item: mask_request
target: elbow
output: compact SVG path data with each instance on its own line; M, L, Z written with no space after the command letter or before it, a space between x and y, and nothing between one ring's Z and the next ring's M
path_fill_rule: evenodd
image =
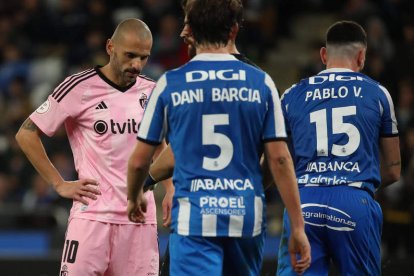
M141 162L143 161L138 158L133 157L135 156L131 156L128 163L128 169L132 171L138 171L142 170L144 171L149 170L150 163L148 162Z
M20 148L22 148L24 144L24 136L19 128L19 131L16 133L15 138L16 141Z
M389 176L390 182L390 183L394 183L400 180L400 171L395 171L391 172Z

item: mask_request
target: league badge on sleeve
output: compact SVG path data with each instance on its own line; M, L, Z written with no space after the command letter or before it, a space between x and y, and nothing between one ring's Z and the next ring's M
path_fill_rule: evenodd
M37 113L42 114L46 113L50 108L51 103L50 102L48 98L43 104L39 106L36 110Z

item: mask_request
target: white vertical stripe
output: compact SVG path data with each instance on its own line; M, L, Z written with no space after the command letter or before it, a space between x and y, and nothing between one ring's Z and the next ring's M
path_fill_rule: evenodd
M153 117L156 105L159 98L159 97L164 90L167 84L165 73L158 81L150 97L149 101L145 110L143 118L141 122L138 134L138 137L145 139L147 139L148 134Z
M394 105L390 94L386 88L380 85L379 86L379 87L384 93L388 101L390 111L390 115L393 122L392 125L392 132L393 134L397 134L398 133L396 116L395 114Z
M255 196L254 203L254 222L253 235L251 236L256 236L261 233L262 228L263 212L263 202L261 197L259 197Z
M273 81L270 76L267 73L265 76L265 83L271 91L274 108L275 131L276 138L277 137L287 137L285 126L285 124L280 101L278 92L276 87Z
M242 235L243 226L244 220L244 216L235 216L231 215L229 221L229 236L232 237L241 237Z
M202 236L208 236L213 237L217 236L217 215L213 215L209 214L207 215L203 214L202 217Z
M189 235L190 219L190 215L191 207L190 202L188 197L184 197L186 198L178 198L179 208L177 222L178 220L178 227L177 225L178 234L187 236Z

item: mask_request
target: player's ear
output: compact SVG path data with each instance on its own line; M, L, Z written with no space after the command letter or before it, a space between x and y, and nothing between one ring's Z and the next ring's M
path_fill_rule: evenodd
M366 50L367 49L363 48L358 51L357 60L357 64L359 68L359 72L360 71L364 68L365 59L366 55Z
M327 63L327 51L326 47L321 47L320 51L320 55L322 63L326 65Z
M111 56L113 52L113 44L111 39L108 39L106 43L106 51L109 56Z
M230 40L234 41L236 38L239 31L239 27L240 28L238 23L237 23L233 24L233 25L230 31L230 35L229 36Z

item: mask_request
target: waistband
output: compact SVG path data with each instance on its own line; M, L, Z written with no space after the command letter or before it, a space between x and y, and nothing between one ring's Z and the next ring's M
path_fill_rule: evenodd
M374 184L367 182L351 182L351 183L335 185L317 184L300 184L299 187L330 187L343 186L347 186L356 188L361 189L366 191L373 197L376 190Z

